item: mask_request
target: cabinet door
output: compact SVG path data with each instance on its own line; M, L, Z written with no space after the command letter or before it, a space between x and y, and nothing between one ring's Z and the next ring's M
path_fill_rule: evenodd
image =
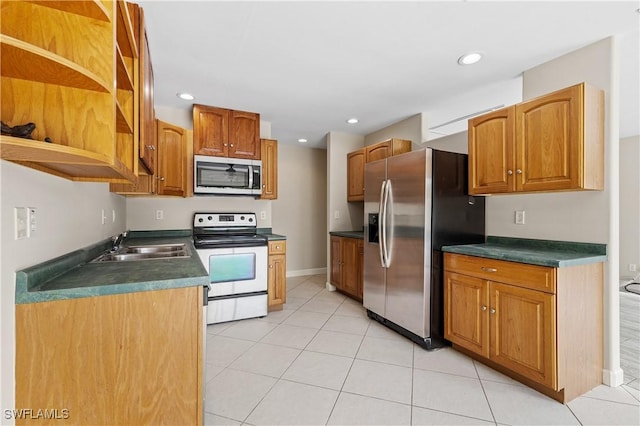
M489 298L487 281L477 278L446 271L444 276L445 284L444 302L445 320L445 338L458 345L486 357L489 357L489 324L488 305Z
M365 153L365 149L363 148L359 150L352 152L347 155L347 201L364 201L364 175Z
M359 269L360 256L358 244L359 240L352 238L342 238L341 250L342 282L341 290L356 298L359 297L359 284L360 274Z
M268 139L261 139L260 144L262 167L262 190L261 199L277 199L278 191L278 148L276 140Z
M499 283L491 282L491 301L490 310L491 334L491 350L490 359L511 370L547 386L557 390L557 376L555 306L555 295Z
M275 308L278 309L286 302L286 255L282 254L269 256L268 277L268 305L269 309Z
M149 45L144 23L144 13L142 8L135 4L129 3L128 5L130 9L137 10L136 15L138 31L137 33L139 45L139 74L140 78L139 89L139 154L141 160L150 174L154 173L155 161L156 137L154 103L154 78Z
M342 237L331 236L330 243L331 269L330 276L331 284L337 287L342 288L342 264L341 243Z
M379 160L384 159L391 156L391 141L387 141L366 147L366 163Z
M515 181L514 172L515 159L514 136L514 107L508 107L470 120L468 125L469 173L469 194L500 193L515 191Z
M581 113L583 104L582 86L578 85L526 102L516 105L517 153L517 190L522 191L542 191L580 188L582 170L582 150L583 126Z
M220 156L227 157L229 150L229 127L230 111L226 109L195 104L193 110L194 142L194 146L193 150L195 155L199 155Z
M251 159L260 159L260 115L255 113L231 110L230 113L229 136L229 146L228 157Z
M157 193L160 195L169 195L186 196L186 132L183 128L158 120L157 122L158 144L158 152Z
M364 240L358 240L358 261L357 266L358 276L357 283L358 281L357 295L359 300L363 300L363 277L364 273L363 269L364 261Z

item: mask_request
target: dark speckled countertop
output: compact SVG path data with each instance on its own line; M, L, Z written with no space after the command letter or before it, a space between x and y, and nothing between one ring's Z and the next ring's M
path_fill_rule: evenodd
M592 263L605 262L607 258L605 244L599 244L543 240L515 238L488 236L485 244L477 244L450 246L443 246L442 251L473 256L552 267L563 267L574 266Z
M263 235L267 236L267 237L269 241L282 240L286 240L286 236L272 233L272 229L270 228L258 228L256 233Z
M360 239L364 239L364 231L360 230L362 231L334 231L330 232L330 235L335 236L351 238Z
M157 259L117 262L89 262L110 248L111 243L109 239L40 264L16 272L16 304L30 303L135 292L206 285L208 281L207 273L199 258L192 241L190 230L178 230L174 231L132 231L122 245L136 245L186 243L191 251L191 256L185 258Z

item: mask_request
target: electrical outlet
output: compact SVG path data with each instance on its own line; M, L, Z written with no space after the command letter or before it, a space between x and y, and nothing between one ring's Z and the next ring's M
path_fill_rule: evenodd
M116 221L116 213L115 209L112 209L112 223L115 223Z
M264 211L260 211L260 219L262 220L266 220L266 211L262 210Z
M339 210L335 210L334 215L334 219L336 219L336 220L340 218L340 212Z
M164 214L163 210L156 210L156 220L163 220L163 212Z
M107 217L104 209L102 209L101 212L101 221L102 225L105 225L106 223Z
M632 272L636 272L637 270L637 264L630 263L628 266L629 271Z
M515 224L525 225L525 211L515 211L515 216L514 220Z

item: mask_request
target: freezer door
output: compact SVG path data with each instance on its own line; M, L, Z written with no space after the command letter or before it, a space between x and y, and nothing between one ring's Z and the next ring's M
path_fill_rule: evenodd
M387 177L390 188L390 222L387 243L390 261L386 273L386 295L385 318L421 337L429 337L429 326L430 306L428 298L430 293L430 277L431 269L430 256L425 256L430 250L431 219L432 151L427 149L387 158Z
M385 316L385 270L382 263L380 239L381 236L379 230L381 206L380 202L385 181L386 173L386 159L365 164L365 190L364 213L364 244L363 307L381 316Z

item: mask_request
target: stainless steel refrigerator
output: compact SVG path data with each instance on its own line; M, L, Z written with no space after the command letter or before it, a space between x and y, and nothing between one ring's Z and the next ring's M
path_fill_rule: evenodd
M443 258L441 247L445 245L480 243L485 240L485 209L484 198L467 195L467 155L435 150L428 148L365 164L365 186L364 219L365 227L363 304L370 317L404 335L427 349L444 346L443 277Z

